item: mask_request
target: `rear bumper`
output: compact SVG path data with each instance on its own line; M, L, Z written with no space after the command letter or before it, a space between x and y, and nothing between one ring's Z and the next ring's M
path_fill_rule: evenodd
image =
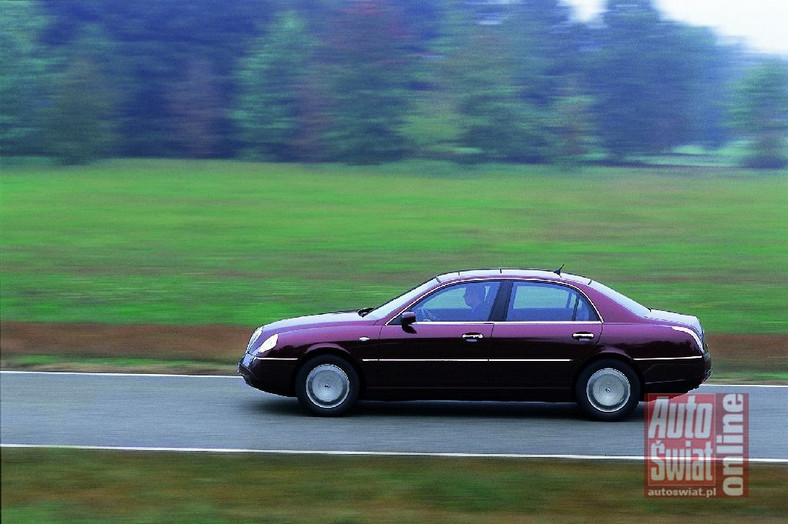
M711 355L710 355L707 350L704 354L704 362L705 370L704 377L702 381L703 383L711 377L712 371Z
M682 394L697 388L709 378L712 372L711 359L709 353L704 353L702 360L698 358L693 360L664 363L654 363L642 371L645 382L643 394L655 393Z

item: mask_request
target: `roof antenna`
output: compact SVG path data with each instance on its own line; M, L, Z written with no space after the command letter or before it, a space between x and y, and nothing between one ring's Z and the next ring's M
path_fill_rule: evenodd
M565 265L565 263L564 263L557 269L552 271L555 273L559 276L561 276L561 272L563 268Z

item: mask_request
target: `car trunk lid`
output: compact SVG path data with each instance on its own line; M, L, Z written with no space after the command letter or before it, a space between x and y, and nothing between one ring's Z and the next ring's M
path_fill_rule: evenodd
M703 330L700 322L698 318L694 316L681 314L673 312L653 309L648 312L647 318L654 320L678 324L691 329L695 331L698 336L702 336Z

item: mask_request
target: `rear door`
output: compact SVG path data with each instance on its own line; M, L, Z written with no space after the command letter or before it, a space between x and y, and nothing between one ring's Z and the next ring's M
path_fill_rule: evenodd
M602 324L593 306L581 292L572 286L546 281L527 280L512 282L508 302L494 324L493 337L489 350L489 386L494 389L510 390L517 389L564 389L570 387L573 377L579 366L594 349L602 333Z

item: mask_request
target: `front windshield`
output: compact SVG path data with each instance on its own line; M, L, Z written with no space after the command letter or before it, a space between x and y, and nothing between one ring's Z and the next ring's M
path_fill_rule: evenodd
M418 286L371 311L366 317L370 319L378 320L384 318L400 308L408 304L433 287L437 284L437 279L432 279Z

